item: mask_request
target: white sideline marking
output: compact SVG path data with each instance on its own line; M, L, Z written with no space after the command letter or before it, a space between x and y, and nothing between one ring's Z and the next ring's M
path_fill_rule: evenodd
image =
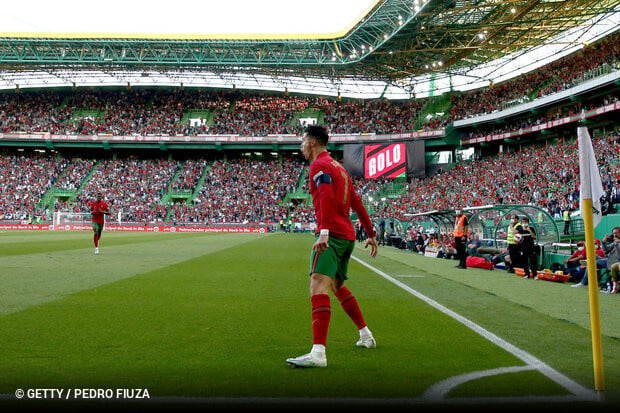
M285 405L289 404L303 406L311 405L342 406L350 407L355 404L362 407L375 406L381 407L392 405L399 407L404 405L471 404L481 403L490 404L498 404L506 403L517 404L563 402L601 401L594 391L589 390L558 372L535 357L500 338L487 330L383 272L352 255L353 259L377 274L447 315L458 321L498 346L525 362L525 366L504 367L454 376L430 386L421 397L413 398L311 397L243 397L157 396L148 399L119 399L93 400L95 407L100 403L123 403L143 406L151 404L214 405ZM468 381L497 374L512 373L530 370L537 370L572 393L572 395L532 396L463 397L443 398L452 388ZM18 400L13 393L0 393L0 400ZM70 399L68 403L79 403L85 400ZM62 404L61 400L56 399L49 402Z
M583 400L594 401L598 400L596 392L588 389L557 371L539 359L494 334L468 319L442 305L436 301L422 294L414 289L392 277L362 260L352 255L352 259L394 284L469 328L491 342L525 362L529 369L537 370L566 389L574 395ZM446 394L449 390L448 386L452 385L451 378L434 386L438 386L442 385L447 387L434 389L431 387L427 392L432 390L431 396L442 395ZM484 372L469 373L470 377L465 377L468 381L476 377L483 377L488 374ZM457 382L458 378L464 376L456 376L454 385L463 383Z

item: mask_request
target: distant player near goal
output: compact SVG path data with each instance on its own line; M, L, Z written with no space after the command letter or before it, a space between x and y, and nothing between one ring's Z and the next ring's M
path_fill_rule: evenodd
M108 204L104 201L101 193L97 193L95 201L91 202L90 206L92 214L92 224L94 235L93 239L95 247L95 254L99 254L99 241L101 237L105 222L105 215L110 215Z

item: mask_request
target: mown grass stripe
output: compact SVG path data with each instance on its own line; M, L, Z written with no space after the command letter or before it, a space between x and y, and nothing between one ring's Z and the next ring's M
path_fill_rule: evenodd
M74 249L73 245L65 245L59 250L55 250L52 242L48 251L39 252L38 243L34 252L0 257L0 314L8 314L36 305L52 301L70 294L103 285L224 249L241 245L262 235L227 234L189 235L168 237L169 233L147 236L124 236L120 234L106 234L98 255L94 255L92 246L84 247L89 241L79 240L80 249Z

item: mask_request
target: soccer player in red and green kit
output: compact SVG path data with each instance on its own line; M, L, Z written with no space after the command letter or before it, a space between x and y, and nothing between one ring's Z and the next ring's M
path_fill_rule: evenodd
M348 264L355 245L355 230L349 215L351 209L355 211L368 236L364 248L371 247L370 254L373 259L377 253L377 243L374 229L364 205L355 190L350 177L342 165L333 159L327 150L328 134L324 127L314 126L306 127L301 147L304 157L311 162L309 172L311 193L315 210L317 225L316 239L312 248L310 268L310 287L312 314L313 345L310 353L285 360L288 364L298 367L326 367L326 339L331 316L330 289L334 294L346 313L357 326L360 338L356 343L357 347L376 348L376 342L364 319L356 298L344 284L347 277Z
M92 224L94 235L93 239L95 247L95 254L99 254L99 241L101 237L105 222L105 215L110 215L108 204L104 201L101 193L97 193L95 201L91 202L90 206L92 214Z

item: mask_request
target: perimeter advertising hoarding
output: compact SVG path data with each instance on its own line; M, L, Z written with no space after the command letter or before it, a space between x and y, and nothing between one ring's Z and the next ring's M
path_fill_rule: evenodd
M111 224L105 226L105 231L114 232L141 232L186 233L190 232L209 233L257 233L261 234L270 232L267 227L207 227L203 226L183 227L149 225L127 224ZM62 224L58 225L44 224L0 224L0 230L20 230L73 231L92 231L92 226L85 224Z

